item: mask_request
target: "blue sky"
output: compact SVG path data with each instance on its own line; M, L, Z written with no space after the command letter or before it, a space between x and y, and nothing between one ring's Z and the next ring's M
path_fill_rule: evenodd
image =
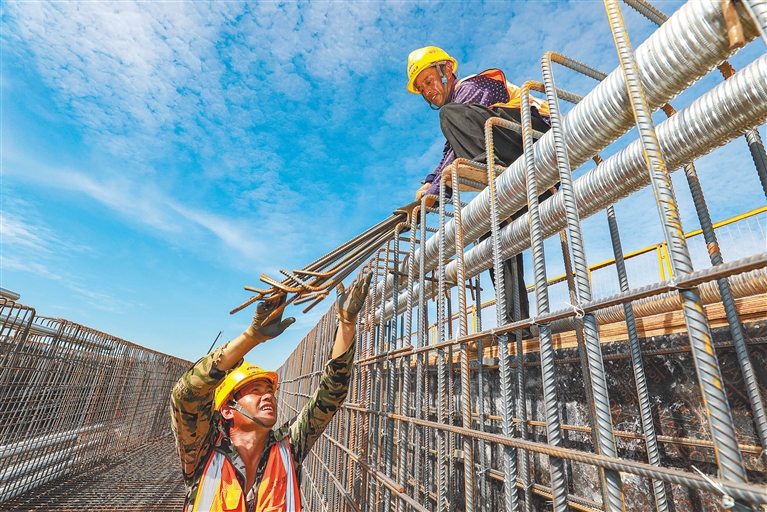
M517 85L529 78L540 79L540 55L554 49L609 72L618 64L601 2L265 2L2 2L2 137L2 250L0 285L18 292L39 314L66 318L163 352L193 360L202 355L221 328L225 339L237 335L249 322L250 311L231 316L227 312L248 297L242 285L257 285L261 272L276 276L279 268L300 268L412 200L413 191L439 160L442 144L437 117L422 100L405 91L405 62L410 50L430 43L443 47L460 61L460 75L500 66ZM701 178L715 221L765 204L743 140L739 140L699 162ZM618 204L626 251L661 240L657 220L631 214L652 204L652 192L646 190ZM248 359L268 367L278 367L331 301L306 315L290 310L299 321L282 337L256 349ZM591 263L610 256L603 215L584 221ZM652 32L652 24L625 8L631 39L637 45ZM593 86L588 79L562 71L557 85L584 94ZM675 176L686 229L698 227L680 175ZM714 74L673 103L678 109L720 81ZM764 50L758 40L735 57L733 64L740 68ZM663 2L657 5L671 14L681 3ZM728 187L720 186L726 172Z

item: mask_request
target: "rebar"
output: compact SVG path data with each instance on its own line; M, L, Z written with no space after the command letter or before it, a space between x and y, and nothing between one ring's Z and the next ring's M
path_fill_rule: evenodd
M693 272L692 264L683 234L676 203L660 147L643 88L639 80L637 67L619 7L616 0L604 0L619 57L626 81L638 129L667 242L672 258L672 267L676 275L684 275ZM700 385L703 396L719 469L724 479L742 482L747 479L741 455L737 447L737 438L733 427L732 414L722 384L721 370L711 347L711 334L702 307L700 296L695 288L680 291L684 301L684 310Z
M16 508L9 500L17 504L36 494L42 504L51 497L47 491L64 477L73 482L96 466L109 463L115 454L143 445L168 434L167 417L167 398L175 381L192 363L140 347L121 339L66 320L36 316L35 310L7 299L0 299L0 447L0 501L3 509ZM138 496L126 504L132 506L142 498Z
M765 123L767 117L767 56L761 56L734 76L697 99L674 116L659 124L656 129L661 151L667 157L665 162L667 170L676 170L687 162L697 159L743 134L753 127ZM574 184L575 195L581 219L589 217L607 206L650 184L649 175L645 170L644 155L640 141L635 141L577 179ZM524 214L500 230L501 258L507 258L529 247L528 214ZM541 204L541 215L545 238L557 233L566 226L564 209L561 198L555 196ZM491 242L485 240L465 253L465 273L469 278L488 268L492 257ZM451 262L445 267L447 281L454 279L455 270ZM498 183L514 168L516 164L499 176ZM585 103L585 99L564 119L569 119L575 110ZM728 116L720 115L720 109L727 109ZM570 152L571 167L576 165ZM449 223L446 229L446 236L450 236ZM483 197L480 193L471 204ZM391 306L390 300L386 308L387 315ZM399 300L406 300L401 293ZM470 236L466 230L463 236ZM544 142L544 137L536 146Z
M687 88L737 50L729 47L729 40L722 26L721 4L717 2L688 2L636 49L636 60L649 105L654 111ZM583 164L633 127L634 121L621 70L617 68L565 117L563 127L571 163L574 168ZM521 158L498 178L498 218L506 218L524 206L524 172ZM464 240L474 240L490 229L490 212L489 191L484 190L464 209ZM540 188L547 189L558 181L553 134L549 132L536 143L535 158ZM437 266L438 240L432 240L425 245L427 271ZM746 42L750 41L758 35L753 24L747 17L742 17ZM454 243L454 225L449 221L446 226L447 246ZM601 192L609 188L607 183L599 183ZM717 122L727 122L726 116L719 116ZM749 129L762 123L745 123ZM748 82L755 84L763 83L756 79Z

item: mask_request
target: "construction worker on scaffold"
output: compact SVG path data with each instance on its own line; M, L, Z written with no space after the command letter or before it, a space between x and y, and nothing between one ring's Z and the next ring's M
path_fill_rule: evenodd
M408 91L422 96L433 110L439 110L441 130L446 139L441 160L435 169L426 176L416 194L416 201L426 194L438 195L442 171L458 157L486 164L485 134L484 127L487 119L497 116L520 124L520 89L507 81L501 69L489 69L459 80L456 75L459 63L442 49L434 46L428 46L412 51L408 58ZM498 127L493 128L496 165L507 167L523 154L522 136L513 131ZM548 103L531 97L532 129L542 132L550 130ZM529 304L525 285L522 255L518 253L516 279L520 301L521 318L529 318ZM506 300L506 323L513 321L511 297L515 279L512 275L511 259L504 262L504 285ZM511 219L516 219L527 211L526 206L512 215ZM539 196L539 201L551 197L551 192L547 191ZM448 186L447 193L449 198L452 192ZM492 267L491 276L495 280Z
M254 347L281 334L296 319L281 317L286 295L280 295L258 305L251 325L242 334L200 359L176 384L171 395L171 425L179 452L186 491L185 511L294 512L302 510L299 486L301 464L346 398L355 352L355 327L357 316L366 298L372 275L368 274L346 290L339 284L336 305L339 321L330 358L311 399L296 417L276 429L278 374L243 361L243 357Z

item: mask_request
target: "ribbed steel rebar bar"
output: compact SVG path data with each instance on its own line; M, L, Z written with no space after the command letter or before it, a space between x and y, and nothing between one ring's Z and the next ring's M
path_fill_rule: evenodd
M519 425L521 439L525 440L529 438L527 423L528 419L526 397L525 364L524 348L520 329L511 333L515 343L517 364L515 375L517 386L516 412L521 421ZM530 469L530 460L528 452L520 449L518 460L519 469L523 488L525 512L532 512L532 489ZM512 286L512 301L514 318L519 319L521 315L520 299L518 286ZM513 276L517 275L518 270L516 258L511 258L510 272ZM508 360L506 364L507 372L511 372L511 364ZM508 341L508 334L504 334L498 337L505 337ZM506 346L506 356L508 357L508 346ZM507 377L511 383L511 375ZM499 355L500 353L500 339L499 341Z
M439 345L444 339L444 328L445 320L444 305L446 284L444 268L446 253L444 232L445 222L445 217L444 213L446 196L445 191L445 181L441 179L439 190L439 229L438 234L440 242L439 252L437 303L437 327L434 342ZM446 512L450 509L449 488L451 481L449 477L451 455L448 451L449 447L448 433L443 431L438 433L437 456L439 466L437 502L437 512ZM445 364L445 350L441 348L436 351L437 361L437 417L439 422L448 424L448 405L447 368Z
M548 52L542 59L542 71L549 108L561 188L571 246L571 253L574 266L577 300L590 301L592 297L588 274L588 265L584 249L579 216L574 194L569 158L565 142L559 110L559 101L552 69L551 56ZM595 445L597 452L612 457L617 455L605 373L596 321L593 314L587 314L582 317L585 346L588 359L588 370L596 419ZM613 511L625 509L620 475L615 472L605 471L605 477L608 493L606 507ZM572 307L579 308L577 303ZM523 104L527 100L523 97Z
M427 344L426 335L427 327L425 305L425 285L425 266L423 258L425 254L422 250L420 254L418 296L418 323L417 346L422 347ZM429 496L425 488L426 482L421 481L422 472L426 465L427 455L421 451L424 438L422 428L415 428L416 434L415 453L416 461L414 467L415 479L414 488L416 496L421 492L421 486L424 485L424 491L421 497L421 503L424 507L428 506ZM420 352L417 356L416 383L416 418L424 418L426 414L423 409L425 399L424 394L424 355ZM420 246L422 247L426 239L426 197L421 200L419 212L420 216L420 230L419 234Z
M463 239L461 215L460 187L455 187L453 192L454 218L456 229L456 259L459 326L456 338L460 338L468 335L465 281L463 269ZM463 427L472 428L471 383L468 346L463 344L460 351L461 395L461 404ZM475 480L473 439L464 436L463 442L464 476L464 486L465 508L466 512L474 512L474 488ZM453 166L453 183L458 183L458 171L457 166Z
M539 211L535 159L533 153L532 122L530 109L528 105L530 82L525 82L520 89L523 107L520 109L523 133L524 162L526 171L526 181L530 235L535 281L536 314L541 315L549 312L549 302L543 241ZM554 447L560 447L562 443L556 387L553 347L549 325L539 325L539 335L541 370L547 431L547 443ZM567 506L567 484L564 463L559 457L549 457L554 512L564 511Z
M639 73L617 0L604 0L609 20L628 90L648 168L672 261L672 267L676 275L688 274L693 271L674 197L669 185L670 178L667 172L645 94L639 78ZM685 303L684 310L700 387L702 392L719 468L724 479L742 482L747 480L741 454L737 446L737 438L733 428L732 416L722 382L721 371L711 345L711 336L697 289L680 290Z
M477 401L478 425L480 431L484 432L486 419L485 408L485 394L484 390L485 384L484 361L484 344L482 338L477 341L478 364L477 367L477 380L478 384ZM486 444L480 441L478 444L479 454L480 474L479 483L482 503L488 503L490 498L490 493L488 477L489 468L486 456ZM474 286L475 301L474 306L475 330L477 332L482 331L482 301L481 296L480 275L475 277Z
M399 430L399 443L398 447L399 457L398 467L399 477L398 482L404 489L408 481L409 424L401 422ZM410 416L410 384L411 374L410 357L404 357L401 366L402 371L401 414ZM409 242L407 262L407 289L412 289L415 269L413 262L415 255L416 221L417 217L414 209L412 214L409 229ZM404 326L402 340L403 347L411 345L413 294L409 295L403 320ZM398 503L398 512L405 512L405 502L401 499ZM398 251L399 241L395 246ZM399 240L396 232L394 237ZM399 275L396 280L399 281Z
M660 466L660 458L649 396L634 312L630 301L623 304L634 376L637 389L642 426L649 463L655 466ZM629 290L629 286L618 227L612 204L606 211L620 289L625 292ZM657 512L666 512L668 508L664 482L653 478L653 488Z
M498 213L495 168L495 158L493 144L493 124L485 123L485 137L488 180L487 190L489 199L490 213L490 225L492 258L495 280L494 284L496 300L495 306L496 314L496 325L501 326L505 324L506 296L505 298L504 273L500 254L499 223L499 217ZM512 417L511 364L508 346L508 335L497 337L499 352L499 371L501 394L502 433L506 436L511 436L513 431ZM505 510L512 512L517 512L519 508L518 492L516 487L517 467L517 454L515 448L503 448L501 465L504 475L504 496ZM516 279L516 275L509 278Z
M394 280L394 294L398 295L399 285L398 273L399 267L399 231L402 227L401 223L395 227L392 239L392 261ZM392 475L392 464L395 434L394 429L394 420L388 420L386 430L386 444L385 471L387 475ZM386 401L388 412L393 413L395 402L395 381L396 373L394 370L394 361L389 361L387 372L388 380L387 384ZM399 316L397 306L395 303L392 317L390 321L388 341L387 339L386 353L394 350L397 338L397 324ZM384 499L386 510L391 510L391 490L387 488L385 492Z

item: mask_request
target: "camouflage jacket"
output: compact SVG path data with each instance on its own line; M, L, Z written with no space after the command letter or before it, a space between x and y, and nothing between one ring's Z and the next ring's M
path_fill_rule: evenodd
M186 491L186 510L191 510L196 498L199 483L207 462L214 450L224 454L235 468L243 491L247 494L245 479L245 465L222 425L220 413L213 409L214 394L217 386L231 370L219 371L215 365L226 348L225 344L202 358L180 378L172 390L170 403L171 425L181 460L182 470ZM300 483L300 465L346 398L355 350L354 341L347 352L326 364L318 387L309 401L296 417L270 432L258 466L255 485L256 490L265 470L270 448L285 437L289 437L298 478ZM249 511L255 507L255 501L247 503ZM232 367L237 369L242 360Z

